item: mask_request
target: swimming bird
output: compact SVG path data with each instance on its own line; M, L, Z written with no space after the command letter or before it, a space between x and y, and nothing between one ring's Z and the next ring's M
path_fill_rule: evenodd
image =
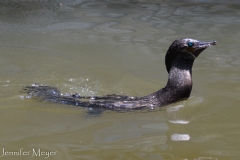
M199 55L200 53L208 47L217 44L217 41L203 42L197 40L189 38L182 39L176 40L170 45L165 57L165 61L166 69L168 73L168 79L167 83L165 87L149 95L141 97L134 97L114 94L110 95L100 96L81 96L77 94L62 95L58 89L54 87L35 84L31 86L27 86L23 88L23 91L27 93L28 97L32 97L39 100L65 104L86 107L105 108L103 109L124 110L135 109L148 108L152 109L152 108L164 106L169 104L189 98L192 88L192 68L194 61Z

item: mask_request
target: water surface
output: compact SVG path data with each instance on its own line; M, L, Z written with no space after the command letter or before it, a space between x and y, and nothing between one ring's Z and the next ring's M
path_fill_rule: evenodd
M239 46L240 40L240 3L236 1L217 1L213 0L203 1L196 0L174 1L144 1L130 1L126 0L118 1L105 0L101 1L74 0L64 1L59 0L49 1L2 0L0 4L0 99L0 155L3 147L6 151L29 151L30 155L5 155L0 158L5 159L27 159L38 158L33 153L33 149L44 151L58 151L49 159L176 159L180 160L201 159L239 159L240 137L239 110L240 98L240 78L239 74L240 66ZM205 41L212 40L218 40L218 45L207 49L196 59L193 69L193 90L191 96L188 100L169 105L159 110L148 111L118 112L107 111L90 114L86 108L39 102L32 99L22 99L23 94L19 92L23 86L30 85L36 83L58 87L64 93L72 93L76 92L82 95L89 95L122 94L136 96L146 95L164 87L167 80L167 75L164 62L165 54L170 44L176 39L190 37ZM47 157L43 155L39 158Z

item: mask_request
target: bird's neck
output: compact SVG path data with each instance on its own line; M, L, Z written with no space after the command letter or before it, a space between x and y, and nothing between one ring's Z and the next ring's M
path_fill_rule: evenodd
M176 87L176 89L181 88L187 88L192 87L192 75L191 68L189 69L184 69L176 67L172 67L169 73L168 77L168 81L166 87Z
M172 66L168 68L170 68L169 72L168 81L165 87L161 89L156 92L149 95L145 97L155 104L160 105L165 105L182 100L183 99L187 99L190 95L192 88L192 69L193 61L191 62L179 59L177 61L173 62Z
M193 62L187 62L184 60L178 59L178 62L177 60L175 64L174 62L169 72L167 85L165 87L166 92L169 93L170 93L171 97L177 101L181 99L188 98L190 95L192 88L192 68Z
M175 60L169 68L169 70L168 81L165 87L147 96L142 97L142 99L146 101L150 101L152 104L162 106L185 99L187 99L190 95L192 88L192 67L194 60L195 59L184 59L178 58L180 59Z
M162 89L156 92L154 97L156 98L160 105L166 105L175 102L185 99L187 99L190 95L192 88L192 79L191 70L184 70L176 67L172 67L169 73L168 81L166 86Z

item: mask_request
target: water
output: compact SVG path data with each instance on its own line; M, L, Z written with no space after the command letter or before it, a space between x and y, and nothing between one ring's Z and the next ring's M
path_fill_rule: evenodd
M30 159L34 158L65 159L161 159L195 160L240 159L239 151L240 145L239 132L240 78L239 74L240 66L239 50L240 36L240 3L236 1L195 0L175 1L110 1L91 1L77 0L61 1L1 0L0 5L0 101L0 155L3 149L10 154L0 157L2 159ZM186 101L176 103L165 107L159 110L127 112L97 111L71 106L39 102L31 99L20 99L23 94L19 92L23 86L30 85L36 83L58 87L64 93L72 93L76 92L85 95L123 94L134 96L142 96L154 92L165 85L167 78L164 61L165 54L172 41L185 37L189 37L201 40L218 40L218 45L207 49L195 61L193 69L193 90L190 98ZM21 152L21 155L9 155L14 152Z

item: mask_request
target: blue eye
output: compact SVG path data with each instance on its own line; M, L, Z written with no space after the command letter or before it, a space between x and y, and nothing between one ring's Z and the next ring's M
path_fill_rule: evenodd
M194 44L194 43L189 41L187 44L188 44L188 47L192 47Z

